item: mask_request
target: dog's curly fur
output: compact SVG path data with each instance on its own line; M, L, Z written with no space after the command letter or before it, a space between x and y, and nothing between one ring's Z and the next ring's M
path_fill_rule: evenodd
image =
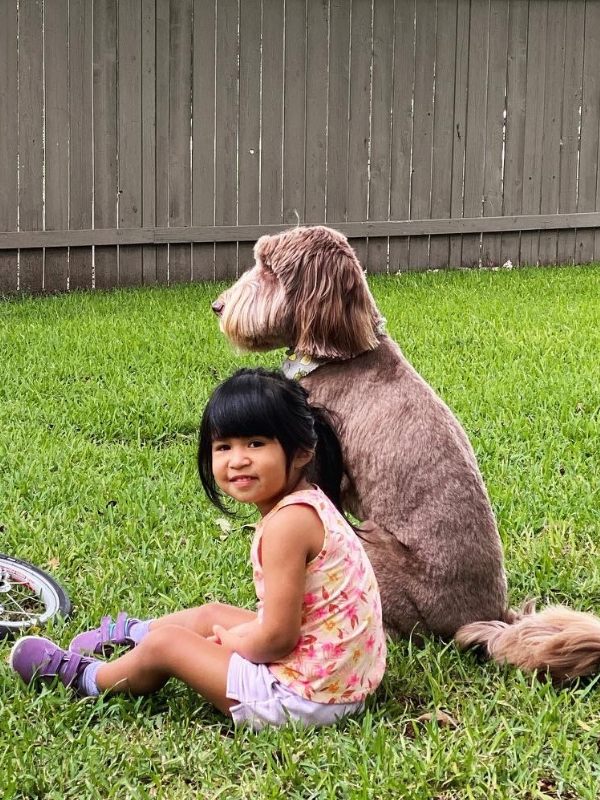
M462 646L484 645L489 655L539 669L548 667L548 654L538 663L526 656L514 657L529 645L509 623L519 616L508 610L502 548L490 503L471 445L456 417L408 362L392 339L380 332L383 322L353 250L344 236L330 228L300 227L258 240L254 249L256 264L212 304L223 332L238 349L254 351L286 347L327 362L302 379L313 401L329 409L338 421L346 474L344 497L347 510L363 522L361 535L380 585L385 625L392 635L427 633L456 637ZM562 657L560 670L572 678L574 666ZM520 616L532 623L542 616ZM515 632L508 646L502 638Z

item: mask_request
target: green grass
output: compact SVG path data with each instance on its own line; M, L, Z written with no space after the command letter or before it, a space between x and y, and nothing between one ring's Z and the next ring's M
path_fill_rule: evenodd
M149 617L216 598L245 606L253 603L247 532L236 524L227 532L202 496L195 471L196 429L210 388L239 364L278 365L282 353L236 356L218 331L208 305L220 288L214 284L0 302L0 549L52 569L74 599L75 615L49 632L62 643L103 615L123 609ZM62 688L37 694L16 681L4 661L10 647L0 644L0 798L79 798L376 798L597 798L600 787L600 691L593 683L559 691L513 669L503 669L433 640L420 650L405 641L390 646L389 667L380 692L363 717L326 730L236 731L208 705L174 681L154 697L72 701ZM600 409L600 267L575 268L422 274L372 278L371 286L392 333L410 360L458 414L477 453L504 540L512 603L532 597L600 612L600 510L598 456ZM458 723L453 728L415 721L420 715L444 709Z

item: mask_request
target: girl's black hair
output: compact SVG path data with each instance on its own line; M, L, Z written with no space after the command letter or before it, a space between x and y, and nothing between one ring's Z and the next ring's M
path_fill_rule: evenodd
M210 501L224 513L232 513L224 504L223 496L215 481L212 469L212 444L215 439L258 436L279 440L285 454L287 471L298 450L315 450L315 456L305 469L306 479L318 485L342 513L341 496L341 485L343 470L341 448L329 414L322 408L309 405L307 391L297 382L287 378L279 371L269 371L262 368L242 368L216 387L204 411L200 428L198 456L198 466L201 483Z

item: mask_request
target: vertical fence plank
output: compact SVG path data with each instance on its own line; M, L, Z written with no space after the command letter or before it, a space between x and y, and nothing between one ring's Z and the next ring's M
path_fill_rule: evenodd
M328 41L329 12L328 0L309 0L307 7L307 65L306 88L306 149L305 158L306 168L305 191L305 221L310 222L323 222L325 218L326 162L327 88Z
M243 0L240 5L240 30L239 125L239 171L238 194L238 219L240 224L258 224L260 217L259 184L260 134L260 63L261 41L261 0ZM253 264L253 242L240 242L238 248L238 261L240 274ZM301 114L302 119L301 136L304 130L303 116L304 100L304 87L302 82L301 109L290 112ZM291 9L303 8L304 3L293 3Z
M167 227L169 223L169 136L170 114L170 65L169 61L170 43L170 0L156 0L155 34L156 38L156 92L155 97L156 109L155 204L156 226ZM160 245L155 248L156 256L156 274L158 283L167 284L169 279L169 245ZM208 3L202 5L208 7Z
M261 222L272 224L282 223L282 157L283 135L283 4L278 0L263 0L262 100L261 195Z
M169 97L169 226L189 226L191 222L191 177L190 162L192 79L192 59L191 55L192 35L192 0L180 0L170 4ZM172 244L169 249L169 284L191 281L191 246L187 244Z
M305 194L305 144L304 139L306 120L305 91L306 79L306 0L297 0L293 3L285 3L285 30L284 113L283 152L283 222L292 226L303 221Z
M55 0L51 3L46 3L44 23L45 83L45 230L64 230L68 228L68 196L69 152L68 131L64 124L68 114L68 66L64 56L68 49L68 0ZM65 291L68 285L68 247L48 248L45 253L44 286L46 292Z
M371 142L369 192L369 220L385 220L389 218L391 183L391 99L393 95L393 68L394 4L390 2L374 3L373 10L373 49L371 115ZM372 273L386 272L388 268L388 237L373 237L368 240L367 270Z
M516 215L521 213L523 193L523 173L525 133L525 107L527 64L527 51L529 8L528 0L509 0L507 81L506 98L506 132L504 170L503 213L507 215ZM520 232L502 233L501 244L501 264L509 261L516 266L520 262Z
M216 73L218 77L216 88L216 164L215 225L235 225L237 221L237 140L239 99L238 80L238 0L220 0L217 9L216 64ZM231 279L237 276L237 243L232 243L216 244L215 255L215 277L219 279Z
M577 172L578 166L580 109L582 100L583 50L581 44L584 36L585 0L568 0L566 11L565 38L565 70L562 103L562 116L560 166L559 213L570 213L577 211ZM560 230L558 234L557 261L561 264L573 264L575 255L575 230Z
M541 122L543 114L545 83L547 12L548 0L530 0L529 10L526 103L526 126L525 124L523 195L522 214L539 214L542 170L542 149L543 129ZM520 263L533 265L537 264L539 255L539 231L524 231L521 235L521 246Z
M351 3L346 0L331 0L330 7L329 77L328 98L327 174L326 220L330 223L343 222L347 219L348 167L348 139L349 123L348 119L349 83L348 65L350 49L350 9Z
M470 0L458 0L456 34L456 54L453 130L451 209L451 218L460 218L464 216L464 177L466 146L467 116L468 74L470 43ZM461 234L450 235L450 246L449 265L455 267L460 267L462 263L462 250L463 238Z
M0 4L0 120L2 120L2 134L0 138L0 214L0 231L11 231L17 229L18 194L18 123L16 109L18 105L17 6L17 0L8 0ZM18 285L18 255L16 250L0 250L0 296L16 292Z
M393 220L407 220L410 215L411 158L413 143L413 97L415 74L415 0L403 0L395 4L394 67L393 81L392 134L392 147L390 215ZM409 262L409 237L392 237L389 244L389 268L391 273L407 269Z
M578 212L592 211L597 208L598 158L599 146L600 90L600 71L598 67L598 54L600 50L600 3L588 1L586 5L584 51L583 84L582 100ZM595 235L592 229L582 229L577 231L576 250L576 261L581 264L591 262L595 256L594 249Z
M351 18L350 65L350 119L348 149L348 221L361 221L366 219L368 208L369 142L370 120L370 102L371 84L370 80L372 41L372 7L371 0L352 0ZM361 264L366 266L367 254L367 239L353 239L352 245Z
M593 33L590 44L592 49L590 54L594 52L598 53L600 48L600 4L596 2L590 10L589 16L586 20L586 28L591 29ZM595 206L595 210L600 210L600 175L598 175L600 160L600 142L599 140L597 154L595 159L597 178L596 185ZM596 84L596 103L595 107L596 119L596 131L599 132L600 128L600 80ZM600 261L600 229L596 228L594 232L594 242L593 261ZM598 70L595 77L598 79Z
M136 228L141 226L142 214L142 186L141 155L142 151L141 108L141 20L139 0L119 0L118 7L118 99L119 192L118 219L121 228ZM119 285L124 286L133 286L142 284L142 253L141 246L128 245L119 247ZM131 113L130 109L136 109L136 113Z
M548 19L546 49L549 56L546 61L544 108L542 121L543 131L543 141L540 210L542 214L546 213L553 214L558 213L561 142L562 102L564 77L566 8L566 2L550 2L548 8ZM540 231L539 252L539 260L542 265L555 264L557 259L557 231Z
M489 0L482 0L472 4L471 8L467 114L464 193L464 217L477 217L482 216L485 167L485 125L482 121L482 112L487 103L487 76L488 38L481 33L488 30L489 20ZM469 267L478 266L480 262L480 234L463 236L462 251L462 266Z
M487 72L488 78L487 102L485 114L485 157L483 216L500 216L502 211L504 143L504 121L506 86L508 39L509 5L508 0L490 0L488 64ZM483 266L494 266L501 263L501 233L482 234L481 251L481 259Z
M155 51L156 33L155 6L154 0L142 0L141 9L141 73L142 129L141 133L142 141L142 227L151 227L155 226L156 212L155 183L156 169L156 55ZM146 244L142 249L142 278L144 286L157 283L156 247Z
M449 218L451 211L452 172L449 166L452 162L453 130L454 84L456 53L456 38L457 4L456 0L437 0L437 26L435 68L434 110L432 147L431 214L433 219ZM430 268L446 267L449 262L449 236L437 235L431 237L430 243L429 264Z
M413 161L411 188L411 219L428 219L431 214L431 190L432 186L431 157L433 141L433 99L435 53L436 5L428 0L417 0L416 9L416 50L419 61L415 75ZM411 270L427 269L429 265L429 236L411 237L410 245L409 264Z
M70 168L70 204L69 221L71 229L90 229L92 225L92 196L93 176L92 171L93 159L92 155L93 81L92 55L93 51L92 30L93 0L70 0L69 13L69 94ZM69 261L70 289L92 288L92 249L88 247L70 248Z
M118 189L117 166L117 29L117 0L106 0L106 2L94 4L93 45L94 62L93 79L94 203L94 228L117 228ZM117 246L97 247L95 249L95 284L97 288L109 288L119 285Z
M215 169L214 141L215 121L215 4L206 0L195 0L194 4L193 125L193 165L192 204L194 225L214 225ZM214 279L215 259L215 248L213 243L193 245L193 268L195 280L210 280ZM258 151L259 137L256 136L256 146Z
M43 230L43 75L42 0L30 0L19 5L19 104L18 108L19 126L19 225L21 230ZM43 289L43 250L23 249L20 253L20 284L23 291L38 292Z

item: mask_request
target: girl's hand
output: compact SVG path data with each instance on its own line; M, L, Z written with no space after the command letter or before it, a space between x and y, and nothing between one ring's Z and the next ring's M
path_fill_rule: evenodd
M221 645L233 652L238 652L240 644L246 634L242 633L241 635L235 632L236 628L228 629L216 624L213 628L213 636L208 638L209 640Z
M240 638L247 636L253 631L258 623L256 620L240 624L228 629L226 629L218 625L213 626L213 635L207 639L218 644L223 644L221 633L223 632L231 634Z

